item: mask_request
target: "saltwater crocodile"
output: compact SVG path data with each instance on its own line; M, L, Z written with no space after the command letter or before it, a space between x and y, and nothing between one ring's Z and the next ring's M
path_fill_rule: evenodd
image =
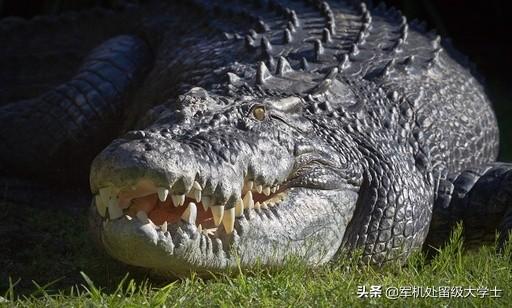
M465 224L465 241L479 243L491 240L497 228L504 236L512 225L512 164L495 162L498 149L498 132L495 116L481 84L474 78L462 56L419 22L409 22L398 10L353 1L230 1L148 1L138 6L129 5L115 12L102 11L54 17L40 17L30 22L10 18L1 22L3 72L0 162L6 176L37 178L45 182L78 180L94 155L90 176L92 227L105 250L118 260L166 275L182 275L189 272L226 272L255 265L281 266L291 255L315 266L357 250L361 251L363 261L375 264L405 260L411 252L425 244L440 246L458 220Z

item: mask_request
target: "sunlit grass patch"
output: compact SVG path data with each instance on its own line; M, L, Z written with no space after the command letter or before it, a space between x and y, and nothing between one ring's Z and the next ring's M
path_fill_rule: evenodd
M241 271L236 276L218 275L207 280L194 275L174 281L159 280L133 268L125 267L103 255L93 248L86 231L85 212L56 214L51 211L43 213L17 207L15 212L22 217L32 213L33 232L54 232L56 228L69 235L58 245L46 242L46 250L41 247L33 250L36 262L23 264L16 260L16 255L1 256L0 262L15 271L2 274L12 277L0 277L4 283L0 292L0 305L33 307L50 306L98 306L131 307L148 306L189 307L207 306L222 307L240 306L251 307L286 306L309 307L344 306L358 307L377 306L460 306L509 307L512 303L510 292L512 288L512 244L508 245L502 254L497 254L494 246L485 246L475 251L466 251L463 246L462 228L456 229L449 243L431 258L420 252L413 253L406 264L393 263L383 268L361 267L357 258L338 260L326 265L313 268L306 267L300 260L292 259L281 269L269 269L258 266L249 271ZM418 290L452 290L453 294L421 295ZM394 300L390 290L404 293ZM493 288L500 290L499 297L491 297ZM29 249L21 254L31 254ZM52 273L41 271L53 269ZM48 222L49 217L53 217L53 222ZM62 244L67 248L63 253ZM474 296L467 290L473 290ZM462 295L456 293L462 290Z

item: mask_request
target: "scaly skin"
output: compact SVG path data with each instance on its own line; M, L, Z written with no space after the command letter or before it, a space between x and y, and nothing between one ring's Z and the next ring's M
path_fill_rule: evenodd
M453 59L460 57L434 34L428 33L418 24L410 23L396 10L343 1L258 1L183 1L177 4L150 3L140 9L142 21L133 34L114 38L99 47L106 50L118 44L126 47L116 53L102 53L107 83L120 78L114 61L126 55L138 61L128 61L124 70L134 74L114 96L102 96L102 101L123 111L124 128L133 129L112 142L93 161L89 180L94 198L91 213L92 226L108 253L125 263L149 268L162 275L183 275L193 270L203 274L251 267L257 262L271 266L280 266L291 256L298 256L310 265L321 264L361 248L364 261L376 264L406 259L410 252L427 243L441 244L454 223L461 218L466 224L485 211L489 219L479 225L471 222L473 240L483 242L498 226L504 235L511 224L502 218L510 210L512 166L504 163L490 165L497 156L498 134L495 116L482 88L466 68ZM500 198L475 198L483 191L498 194ZM61 149L72 149L64 135ZM1 155L2 161L16 160L7 154ZM91 98L86 102L95 107L99 100ZM48 153L49 161L60 151ZM78 94L69 92L70 100Z

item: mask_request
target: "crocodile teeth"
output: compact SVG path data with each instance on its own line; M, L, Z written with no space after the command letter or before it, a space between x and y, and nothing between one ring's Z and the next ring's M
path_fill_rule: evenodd
M262 193L263 188L262 185L258 185L256 186L256 190L258 193Z
M171 198L173 202L174 206L175 207L182 206L184 203L185 199L185 195L171 195Z
M198 189L194 190L194 198L197 202L201 202L202 193L201 190L196 190Z
M169 190L165 188L161 187L157 191L159 199L161 202L165 202L168 196L169 192Z
M111 219L115 219L119 218L123 215L123 211L121 210L117 204L117 200L113 199L111 199L108 204L109 218Z
M217 205L219 206L214 206L210 207L212 212L215 226L219 226L222 221L224 212L224 206L222 205Z
M199 226L197 228L198 233L201 233L203 229L202 224L199 224Z
M209 208L211 204L211 200L210 197L206 196L202 196L202 204L205 211Z
M254 205L255 210L256 209L260 209L261 207L260 202L256 202Z
M95 203L98 213L102 216L100 217L105 217L106 215L107 206L105 204L99 195L96 195L95 198Z
M103 201L107 205L112 196L112 189L109 187L105 188L103 188L99 190L100 197Z
M222 222L225 230L227 234L231 234L233 232L235 219L235 209L234 207L224 211L224 214Z
M264 202L260 204L262 210L263 209L268 209L267 204L268 203Z
M167 232L168 230L168 225L167 221L163 221L165 222L161 225L161 231L163 232Z
M193 188L199 191L203 190L202 189L201 185L196 181L194 181L193 186Z
M242 199L238 199L235 205L235 216L238 217L242 216L243 214L244 207L244 203Z
M190 224L195 224L195 223L197 216L197 207L195 203L191 202L190 202L188 206L184 212L183 213L181 217L182 220Z
M140 221L144 224L146 224L150 223L150 221L146 212L141 210L137 212L136 216L139 220Z
M254 202L253 198L252 193L251 191L248 191L244 197L243 200L243 205L245 209L252 209L254 206Z
M277 187L272 187L271 192L274 193L277 191Z
M271 192L271 191L270 187L266 187L263 189L263 193L267 196L269 196Z

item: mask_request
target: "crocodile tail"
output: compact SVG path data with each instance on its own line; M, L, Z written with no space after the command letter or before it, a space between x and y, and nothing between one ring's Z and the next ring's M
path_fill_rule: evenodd
M67 12L60 15L53 15L37 16L29 20L16 17L7 17L0 20L0 106L10 102L33 97L45 92L72 77L82 61L89 51L107 39L121 34L132 33L138 24L140 11L135 5L122 4L114 9L95 8L76 12Z
M70 174L59 174L59 170L73 170L72 178L79 178L88 172L88 164L99 150L108 143L117 131L121 123L118 119L130 96L131 90L145 75L151 63L151 53L145 41L134 36L122 35L108 40L95 49L88 55L76 74L67 81L33 98L10 103L0 108L0 139L2 143L0 150L0 167L9 173L33 177L65 178L68 182ZM53 170L50 175L47 170Z

